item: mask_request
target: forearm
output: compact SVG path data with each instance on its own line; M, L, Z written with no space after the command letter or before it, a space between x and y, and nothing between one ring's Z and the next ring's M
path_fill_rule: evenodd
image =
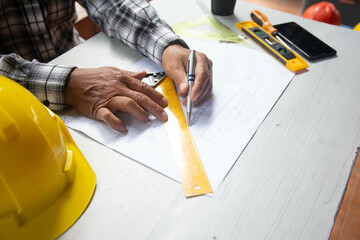
M43 103L53 110L58 110L62 109L67 105L65 104L64 91L65 83L74 67L60 65L40 63L36 60L28 61L15 54L8 54L4 55L0 55L0 74L17 82L26 88L36 96Z
M158 17L156 12L148 2L144 0L130 0L106 1L80 0L81 4L87 9L89 15L101 28L104 33L110 37L117 39L122 42L135 49L156 62L161 63L164 49L172 43L175 43L187 47L186 43L179 38L171 29L171 28Z

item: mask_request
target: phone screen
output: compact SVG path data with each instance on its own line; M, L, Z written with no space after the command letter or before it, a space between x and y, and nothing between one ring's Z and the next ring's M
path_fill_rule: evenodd
M279 33L285 37L284 41L297 51L300 55L304 56L307 60L317 60L325 58L336 55L336 51L306 30L296 23L294 22L290 22L282 24L274 25L274 26L279 32Z

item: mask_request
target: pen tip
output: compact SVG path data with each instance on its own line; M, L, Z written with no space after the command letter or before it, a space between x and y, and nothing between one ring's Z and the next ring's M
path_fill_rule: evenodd
M186 119L189 125L190 121L190 115L192 114L188 113L187 114Z

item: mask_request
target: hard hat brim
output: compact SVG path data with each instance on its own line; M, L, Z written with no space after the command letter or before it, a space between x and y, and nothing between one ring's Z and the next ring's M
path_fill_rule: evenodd
M67 141L67 148L68 152L71 152L72 158L70 164L74 164L76 166L69 166L73 179L64 190L57 200L40 214L31 220L20 226L19 229L6 236L6 239L54 239L58 237L73 225L86 209L92 198L96 187L96 176L84 156L76 145L67 129L61 119L54 114L54 117L58 123L61 130Z

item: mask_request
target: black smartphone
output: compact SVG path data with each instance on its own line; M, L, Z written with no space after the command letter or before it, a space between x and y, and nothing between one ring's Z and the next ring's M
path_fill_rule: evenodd
M309 32L296 23L294 22L290 22L286 23L280 24L274 26L279 32L283 37L285 42L296 51L307 59L311 61L317 60L330 57L336 55L336 50L335 50L329 46Z

